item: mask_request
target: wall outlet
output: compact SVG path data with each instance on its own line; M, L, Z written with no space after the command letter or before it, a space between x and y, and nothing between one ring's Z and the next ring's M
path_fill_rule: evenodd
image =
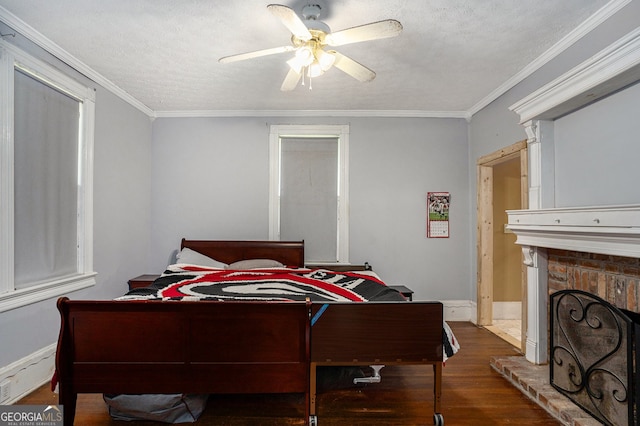
M0 403L2 403L10 399L11 395L11 380L7 379L0 383Z

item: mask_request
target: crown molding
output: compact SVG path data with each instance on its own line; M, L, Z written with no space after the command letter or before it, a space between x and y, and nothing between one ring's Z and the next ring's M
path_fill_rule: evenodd
M157 111L153 114L155 118L191 118L214 117L377 117L400 118L450 118L470 120L471 116L465 111L432 111L410 110L196 110L192 111Z
M521 123L539 119L552 120L618 91L623 88L640 80L640 26L628 34L590 58L513 105L509 109L519 114Z
M0 20L31 41L58 59L92 80L150 117L153 117L153 111L148 107L74 56L13 14L4 8L0 6Z
M633 0L612 0L600 9L541 55L516 74L470 108L468 112L471 116L475 114L522 81L570 47L621 9Z

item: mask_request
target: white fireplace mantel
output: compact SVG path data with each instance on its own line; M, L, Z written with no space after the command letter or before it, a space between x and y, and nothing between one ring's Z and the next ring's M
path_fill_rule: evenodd
M516 243L522 246L550 248L571 250L583 252L640 258L640 205L619 206L566 208L530 210L515 210L507 211L508 217L507 229L513 231L517 236Z
M516 243L522 246L524 263L527 267L527 322L526 357L529 361L539 364L547 362L547 269L546 249L551 248L619 256L640 258L640 204L620 206L564 208L517 210L507 211L508 219L507 228L517 235Z

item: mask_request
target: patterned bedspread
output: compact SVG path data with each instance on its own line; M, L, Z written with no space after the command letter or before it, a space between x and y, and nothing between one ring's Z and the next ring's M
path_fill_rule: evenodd
M401 301L406 300L399 292L385 285L376 274L370 271L354 272L337 272L321 269L293 268L262 268L246 270L229 270L182 264L175 264L170 266L150 287L134 289L119 299L206 300L285 301L304 301L308 298L314 302L330 302Z
M385 301L407 301L401 293L389 287L372 271L338 272L322 269L294 268L260 268L245 270L222 269L184 264L175 264L169 266L165 272L149 287L133 289L116 300L206 300L225 301L229 300L254 301L304 301L308 298L313 302L350 302ZM445 360L455 354L459 347L457 340L445 322L443 328L443 351Z

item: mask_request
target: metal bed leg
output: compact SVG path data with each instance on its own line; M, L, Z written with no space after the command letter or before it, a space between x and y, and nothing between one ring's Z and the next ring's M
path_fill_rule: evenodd
M309 413L309 420L308 424L311 426L317 426L318 422L316 412L316 406L317 384L317 364L311 361L310 366L310 390Z
M444 426L444 419L441 413L441 398L442 376L442 362L437 362L433 364L434 378L434 426Z

